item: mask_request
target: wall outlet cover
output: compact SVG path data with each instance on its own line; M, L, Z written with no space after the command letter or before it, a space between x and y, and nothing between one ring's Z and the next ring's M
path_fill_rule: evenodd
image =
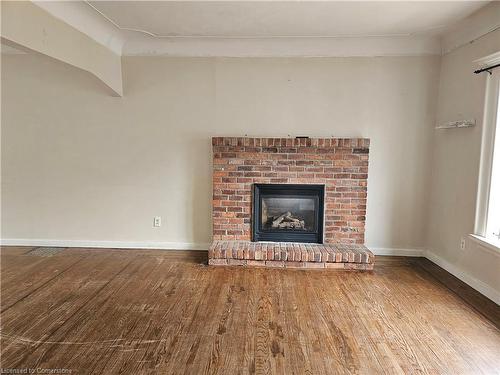
M461 250L465 250L466 246L466 238L464 237L462 237L460 243L460 248Z
M154 217L154 219L153 226L156 227L161 227L161 217L159 216L158 216Z

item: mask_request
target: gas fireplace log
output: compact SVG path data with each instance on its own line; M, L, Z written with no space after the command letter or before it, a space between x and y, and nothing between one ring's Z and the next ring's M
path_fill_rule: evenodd
M294 218L290 212L286 212L275 219L273 220L272 225L273 228L300 228L304 229L305 227L305 222L296 218Z
M296 221L287 221L289 222L284 221L279 224L278 223L278 228L283 229L305 229L304 221L300 221L298 220Z
M274 219L272 223L272 227L278 227L281 222L283 222L286 217L291 217L291 212L287 212L279 216L275 219Z

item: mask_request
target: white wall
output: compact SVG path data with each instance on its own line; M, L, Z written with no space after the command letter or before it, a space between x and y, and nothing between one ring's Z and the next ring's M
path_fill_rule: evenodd
M96 43L93 39L43 10L40 8L51 8L50 3L38 6L30 1L2 1L1 6L1 24L0 33L2 38L10 42L51 57L92 73L101 80L109 89L111 94L122 96L122 83L121 56L115 53L100 43ZM52 6L65 7L61 3L53 2ZM91 28L96 29L96 25L90 25ZM110 37L110 41L114 39Z
M205 244L211 241L211 136L233 136L247 134L251 136L359 136L371 138L367 220L367 245L379 248L420 248L425 246L430 159L439 69L439 57L424 57L247 59L129 57L123 59L124 98L109 97L92 78L80 71L39 55L4 56L2 67L2 239L47 239L97 241L164 242ZM152 218L157 215L163 216L162 228L152 228Z
M431 202L429 214L428 249L459 274L466 274L478 286L495 291L500 297L500 252L491 251L469 240L465 251L460 250L460 239L474 232L474 225L478 177L486 77L487 73L476 75L472 73L477 68L472 61L500 50L500 29L482 37L473 43L465 45L446 54L442 57L437 118L438 124L459 119L477 119L477 126L473 128L435 131L432 164L432 180L430 196Z

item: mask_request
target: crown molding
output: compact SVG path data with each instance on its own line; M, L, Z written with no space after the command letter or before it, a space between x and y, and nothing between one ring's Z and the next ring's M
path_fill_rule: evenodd
M481 8L476 12L452 26L444 33L441 39L442 50L442 54L446 54L451 52L456 49L473 42L481 37L500 29L500 2L494 1L489 4Z
M500 28L500 2L493 2L452 26L441 37L433 35L415 35L332 37L305 37L301 36L289 37L201 37L192 36L165 37L152 35L143 32L123 29L106 16L85 1L47 1L33 0L33 3L55 17L63 21L120 56L175 56L198 57L331 57L412 56L445 54L482 36Z
M341 57L370 56L411 56L440 54L441 50L438 37L427 35L362 36L358 37L305 37L301 36L289 37L193 37L186 36L174 37L153 36L143 32L123 29L87 2L61 2L41 1L35 0L33 3L50 14L88 36L118 55L131 56L174 56L197 57Z
M441 50L438 37L425 36L367 37L291 37L269 38L230 38L208 37L157 38L146 35L137 35L124 44L122 52L123 56L175 56L198 57L320 57L393 56L439 55Z

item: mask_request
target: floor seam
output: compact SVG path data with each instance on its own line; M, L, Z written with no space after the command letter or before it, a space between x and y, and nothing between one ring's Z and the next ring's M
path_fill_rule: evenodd
M82 257L68 267L37 287L27 294L23 296L19 299L10 305L1 310L0 313L4 313L5 312L18 303L22 301L52 281L56 279L63 274L73 267L75 265L84 259L85 259L89 256L82 256Z
M134 258L129 262L117 273L100 288L91 296L87 299L85 303L83 304L70 316L58 327L43 340L46 341L52 337L60 329L76 314L84 307L85 307L88 302L94 298L112 281L130 265L135 258ZM44 343L40 343L34 347L30 352L24 355L21 359L16 365L16 366L23 362L24 359L30 355Z

